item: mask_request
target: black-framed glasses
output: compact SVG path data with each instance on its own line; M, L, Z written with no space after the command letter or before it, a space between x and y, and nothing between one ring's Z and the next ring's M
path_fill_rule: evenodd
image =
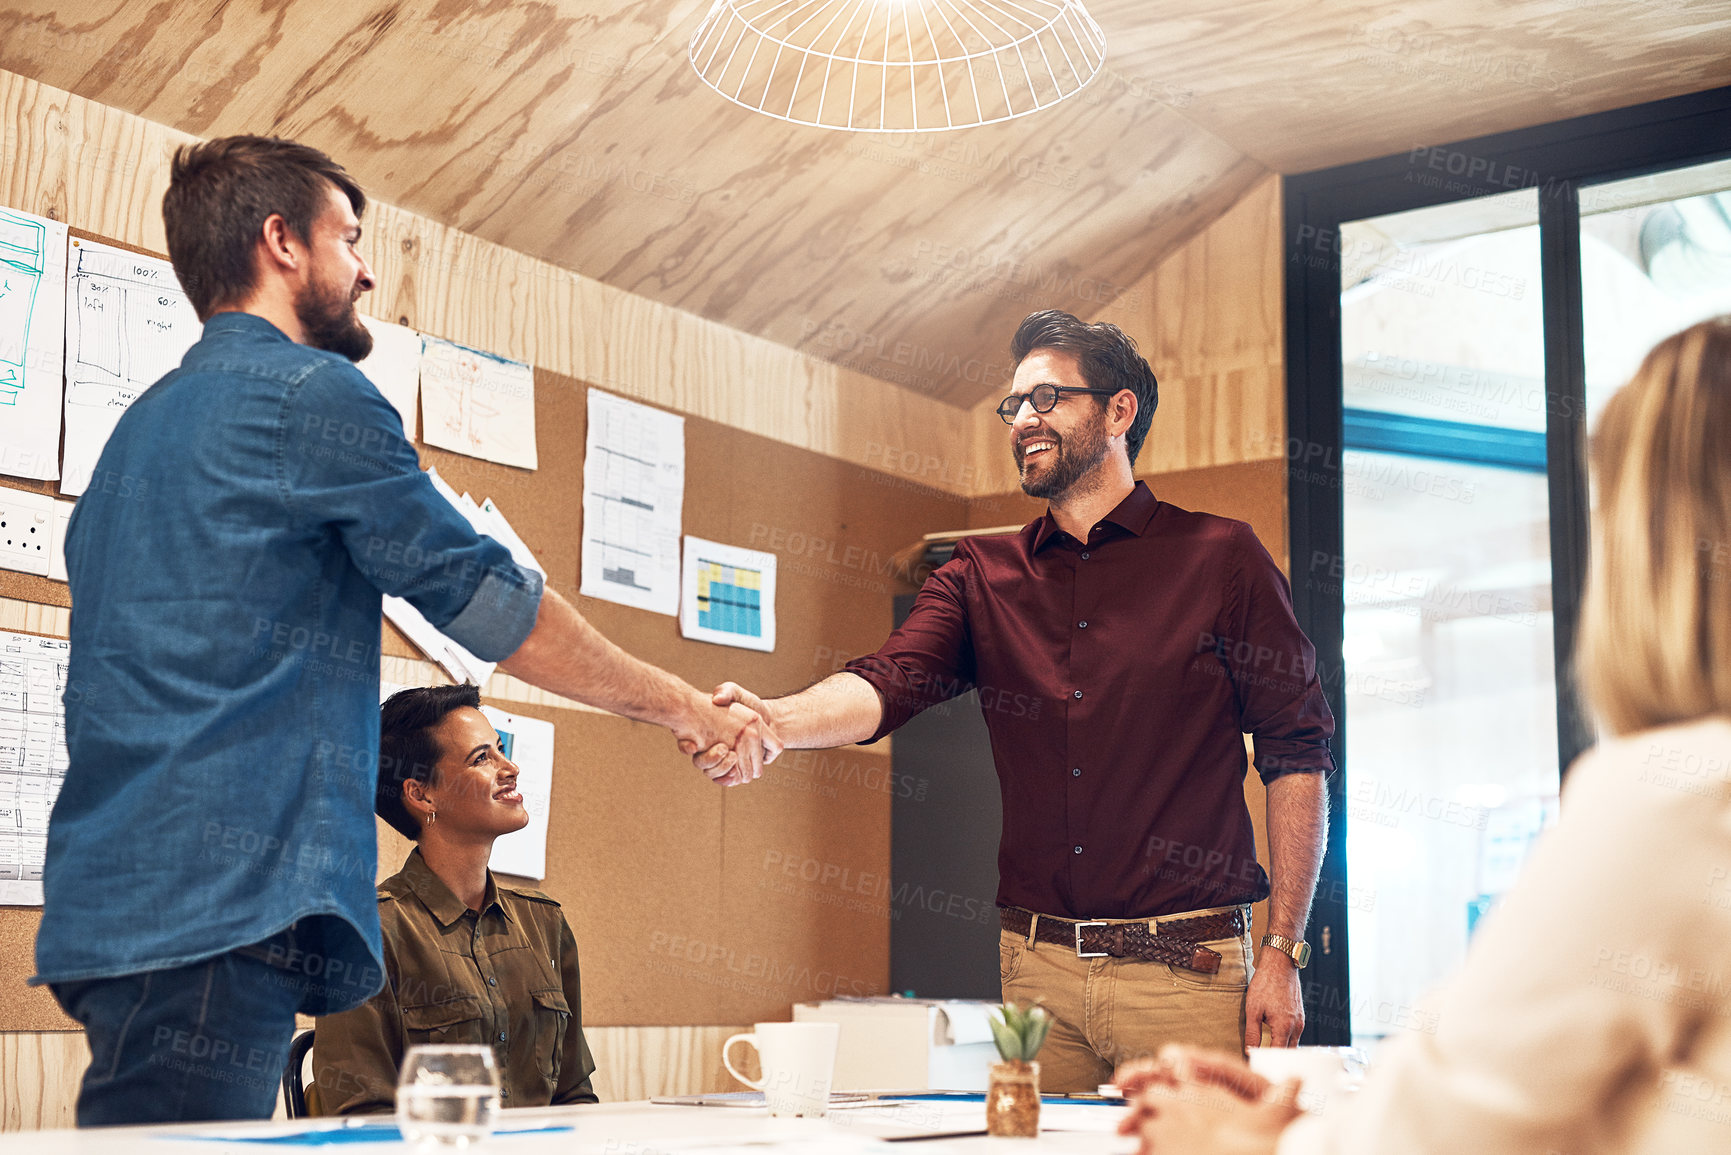
M1051 412L1064 394L1089 394L1111 397L1119 391L1082 387L1066 387L1043 383L1034 387L1026 394L1012 394L1004 398L995 411L1006 424L1013 424L1024 402L1031 404L1036 413L1043 414Z

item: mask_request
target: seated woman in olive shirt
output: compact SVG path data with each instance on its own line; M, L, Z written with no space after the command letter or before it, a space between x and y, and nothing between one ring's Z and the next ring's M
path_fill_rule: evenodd
M557 902L539 891L498 884L487 865L494 841L529 822L516 786L517 768L499 749L499 736L479 708L479 691L470 685L404 689L382 706L380 772L376 810L392 826L418 843L401 870L377 888L387 975L384 990L358 1009L318 1019L313 1053L314 1083L321 1108L327 1115L392 1111L399 1066L408 1047L418 1044L489 1043L494 1047L502 1081L502 1106L521 1107L597 1102L589 1081L595 1066L581 1027L578 960L575 941Z

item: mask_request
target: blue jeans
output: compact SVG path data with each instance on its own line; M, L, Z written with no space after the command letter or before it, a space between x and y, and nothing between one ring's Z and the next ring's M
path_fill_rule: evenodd
M185 966L102 979L53 984L53 992L66 1012L84 1026L92 1057L81 1084L76 1114L79 1127L268 1118L273 1114L299 1007L317 982L301 963L309 930L304 922L261 942Z

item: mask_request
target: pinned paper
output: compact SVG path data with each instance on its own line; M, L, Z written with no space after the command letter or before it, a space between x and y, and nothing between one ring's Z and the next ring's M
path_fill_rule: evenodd
M593 389L588 392L587 442L584 475L581 594L672 616L678 612L680 593L680 540L685 472L684 418Z
M374 339L373 352L356 365L395 408L402 420L405 437L415 439L419 389L422 336L412 328L357 314Z
M551 722L512 714L485 704L481 709L499 733L501 752L518 767L517 789L522 795L530 820L524 828L495 840L489 861L491 870L540 880L546 876L546 848L554 751L555 728Z
M483 686L496 668L496 663L485 662L437 629L411 604L402 598L386 596L383 605L384 614L418 648L430 659L440 664L456 682ZM545 570L489 500L487 509L479 506L466 494L458 494L433 468L426 472L435 489L482 534L492 537L511 552L514 561L545 576Z
M58 479L65 328L64 320L68 227L63 223L0 207L0 473L39 480Z
M81 495L88 485L101 452L123 413L140 394L176 367L202 333L200 323L169 262L75 237L70 241L66 284L65 393L65 450L60 491L69 496Z
M423 422L422 439L426 444L498 463L529 469L537 468L533 368L527 364L429 336L424 337L420 365L420 382Z
M0 631L0 905L41 905L48 821L69 764L65 735L65 696L69 658L68 640Z
M776 632L776 555L737 547L686 535L685 541L680 620L683 637L767 652L774 651Z

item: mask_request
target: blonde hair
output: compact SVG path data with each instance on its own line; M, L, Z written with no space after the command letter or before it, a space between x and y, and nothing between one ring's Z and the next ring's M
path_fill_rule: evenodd
M1661 342L1647 355L1633 379L1608 402L1593 437L1591 456L1597 482L1591 567L1586 587L1577 667L1582 684L1602 721L1617 734L1731 712L1731 316L1699 323Z

